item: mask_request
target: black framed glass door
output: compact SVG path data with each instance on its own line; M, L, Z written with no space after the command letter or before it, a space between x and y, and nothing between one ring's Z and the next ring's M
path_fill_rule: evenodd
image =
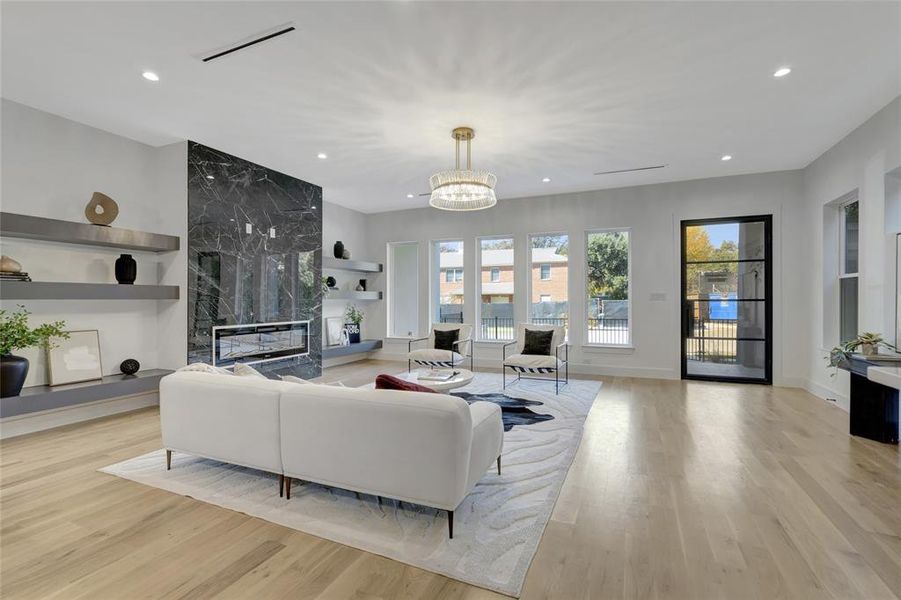
M681 373L683 379L695 379L770 384L772 380L772 219L770 215L683 221L681 225L681 266L682 342Z

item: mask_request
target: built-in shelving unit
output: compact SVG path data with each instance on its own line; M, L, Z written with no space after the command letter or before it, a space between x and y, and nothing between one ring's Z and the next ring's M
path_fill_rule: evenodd
M340 290L330 290L325 298L328 300L358 300L362 301L373 300L382 300L382 292L378 291L358 291L352 290L348 291Z
M0 285L3 299L17 300L179 300L179 286L171 285L133 285L98 283L52 282L37 282L3 281Z
M173 371L161 369L150 369L131 375L120 374L105 376L99 380L76 383L52 387L47 385L24 388L19 396L0 398L0 417L4 418L66 407L119 397L155 391L158 389L160 379Z
M3 212L0 215L0 236L5 237L39 240L52 242L107 247L139 251L158 252L178 251L180 247L180 240L178 236L167 235L114 227L103 226Z
M329 346L323 347L322 354L323 360L338 358L351 355L370 352L382 348L383 342L379 339L367 339L358 343L350 344L346 346Z
M372 273L380 273L384 270L382 263L354 260L347 260L328 257L322 257L322 269L331 269Z

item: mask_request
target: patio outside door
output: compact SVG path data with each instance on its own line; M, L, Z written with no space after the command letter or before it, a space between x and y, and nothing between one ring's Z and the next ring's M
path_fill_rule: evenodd
M682 251L682 284L681 289L682 311L682 378L769 384L772 380L772 278L771 259L772 219L770 215L759 216L683 221L681 229Z

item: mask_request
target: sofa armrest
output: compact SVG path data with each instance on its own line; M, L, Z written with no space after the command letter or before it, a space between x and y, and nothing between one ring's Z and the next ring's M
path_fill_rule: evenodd
M469 474L467 480L467 494L495 462L502 452L504 431L500 407L492 402L474 402L470 407L472 422L472 444L470 454Z

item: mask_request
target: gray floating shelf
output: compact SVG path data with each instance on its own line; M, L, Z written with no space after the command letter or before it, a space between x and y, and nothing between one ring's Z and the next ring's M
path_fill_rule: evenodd
M322 357L324 360L362 353L367 353L382 348L383 344L382 339L368 339L363 340L359 343L352 344L345 346L327 346L322 348Z
M19 396L9 397L0 399L0 417L9 417L67 407L96 401L154 391L158 389L160 379L173 371L161 369L142 370L131 376L120 374L105 376L100 380L89 381L51 387L46 385L24 388Z
M179 300L179 286L171 285L131 285L96 283L52 282L36 282L2 281L0 285L0 298L7 300L39 300L48 299L71 300Z
M114 227L109 227L33 216L2 212L0 216L0 236L6 237L38 240L62 243L108 247L140 251L159 252L177 251L180 247L180 240L178 236L166 235Z
M326 297L326 300L358 300L362 301L367 300L382 300L382 292L378 291L343 291L337 290L335 291L329 291Z
M322 257L322 269L331 269L353 271L375 273L380 273L384 270L382 263L354 260L347 260L328 257Z

